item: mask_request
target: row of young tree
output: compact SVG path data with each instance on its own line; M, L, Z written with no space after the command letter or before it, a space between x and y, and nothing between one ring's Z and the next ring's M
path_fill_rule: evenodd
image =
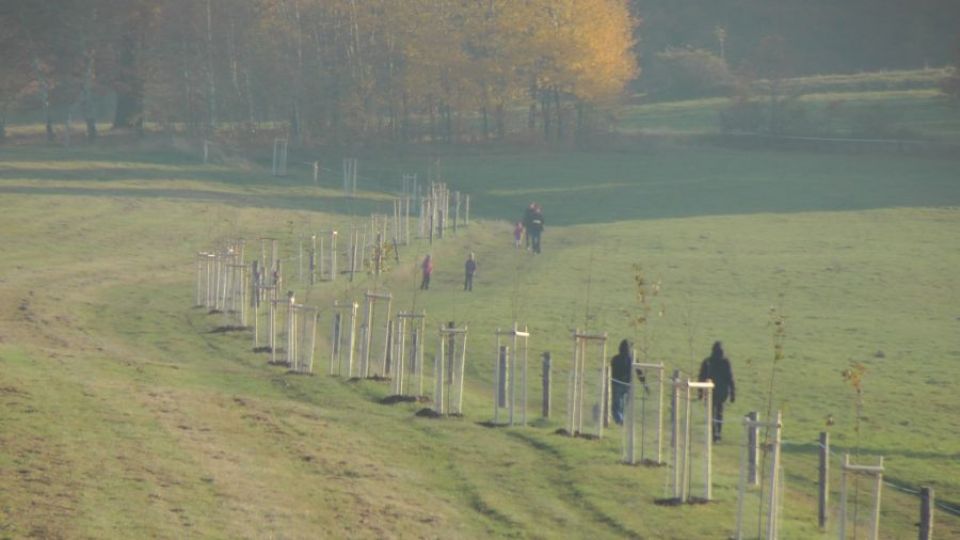
M343 141L374 138L445 141L505 137L510 116L525 118L525 127L550 139L564 139L587 131L593 111L615 101L639 71L633 52L635 23L626 0L46 0L35 2L0 0L0 123L13 110L41 110L49 138L68 110L85 121L89 138L97 137L98 108L108 99L113 105L113 127L142 129L145 122L200 131L229 128L249 130L282 122L296 141Z

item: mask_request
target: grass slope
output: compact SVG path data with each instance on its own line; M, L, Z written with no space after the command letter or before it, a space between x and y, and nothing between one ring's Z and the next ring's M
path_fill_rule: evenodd
M943 141L955 143L960 139L960 105L935 89L868 91L848 91L824 88L794 93L785 90L784 95L797 97L787 107L793 120L786 128L788 135L828 137L861 137L873 139L913 139ZM684 101L651 103L624 108L615 128L622 133L713 134L721 133L720 113L731 108L732 100L725 98L707 98ZM769 96L761 92L755 97L763 108L768 106Z
M379 406L388 389L379 383L289 375L252 352L249 333L212 333L223 319L193 308L193 253L231 235L280 237L289 256L296 235L333 226L344 228L385 204L373 192L352 200L308 185L307 172L278 182L253 166L201 166L169 151L0 149L0 233L6 253L0 271L0 537L575 537L716 538L732 531L740 431L733 423L716 451L716 504L670 509L651 504L666 493L667 470L619 466L619 432L597 442L555 436L556 419L525 429L488 429L475 424L488 418L494 329L517 319L531 325L533 351L553 350L557 368L554 412L562 418L570 328L583 327L643 340L628 323L634 306L631 264L640 262L649 278L662 280L665 315L648 325L651 356L690 372L715 338L723 339L734 362L740 392L727 417L772 407L784 409L787 486L783 538L821 537L814 524L815 439L830 414L835 453L859 448L865 461L884 454L888 476L912 485L929 484L946 500L960 500L960 422L948 411L956 407L960 295L955 284L960 193L953 162L856 157L671 149L624 154L496 155L443 158L446 174L475 197L474 215L510 220L533 198L545 205L548 227L542 257L512 249L506 221L480 221L450 240L407 248L387 278L307 287L296 283L295 262L288 260L288 279L311 304L355 296L367 287L389 287L399 307L426 308L431 326L450 319L470 325L467 417L438 421L414 418L415 405ZM917 500L889 490L884 493L884 538L912 537ZM768 307L778 303L788 317L787 356L776 368L773 400L768 402L772 366ZM852 360L866 364L863 430L854 433L854 392L839 376ZM438 260L434 286L427 294L416 291L416 262L429 249ZM472 296L459 291L463 257L477 251L481 270ZM940 514L938 534L960 535L960 521Z

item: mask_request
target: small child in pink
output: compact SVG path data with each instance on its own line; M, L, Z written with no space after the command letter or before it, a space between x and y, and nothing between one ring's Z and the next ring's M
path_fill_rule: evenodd
M520 248L524 229L522 222L517 222L514 231L514 238L515 248Z

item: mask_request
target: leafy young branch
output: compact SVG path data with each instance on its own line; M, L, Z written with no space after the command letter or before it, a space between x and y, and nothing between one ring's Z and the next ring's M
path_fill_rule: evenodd
M654 306L655 298L659 296L662 285L660 280L652 282L646 278L641 263L633 264L636 310L632 317L635 334L640 338L640 350L642 362L649 362L649 358L652 336L649 324L654 311L657 318L662 318L666 312L665 306L662 302Z

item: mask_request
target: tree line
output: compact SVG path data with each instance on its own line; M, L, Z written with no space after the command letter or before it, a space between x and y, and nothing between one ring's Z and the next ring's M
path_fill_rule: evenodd
M42 1L0 0L0 136L6 116L17 110L40 111L49 139L68 110L85 123L88 138L97 137L98 112L109 99L114 127L142 130L145 122L164 128L209 132L218 129L254 130L279 124L298 142L324 142L379 138L396 141L448 141L504 138L511 118L523 118L527 129L547 139L567 139L588 131L604 106L613 103L640 71L634 53L635 20L627 0L46 0Z
M631 0L631 8L643 18L638 28L639 43L638 50L645 66L647 58L671 48L684 47L709 50L725 59L732 69L739 69L763 53L765 38L776 36L783 41L785 70L792 76L922 68L926 66L941 67L954 62L952 50L960 40L960 2L951 0L685 0Z

